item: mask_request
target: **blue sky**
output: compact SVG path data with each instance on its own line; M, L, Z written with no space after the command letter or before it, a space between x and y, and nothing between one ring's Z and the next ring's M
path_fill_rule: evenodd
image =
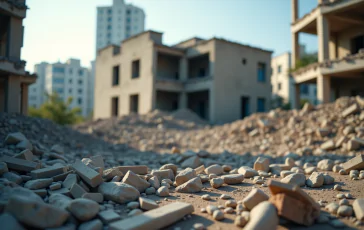
M164 32L163 41L166 45L171 45L194 36L209 38L214 36L275 51L273 55L280 54L290 50L291 46L290 24L291 20L291 0L125 0L126 3L131 3L144 9L146 16L146 29ZM112 0L26 0L29 8L24 24L25 28L24 43L22 50L22 59L27 61L26 70L33 71L34 64L44 61L50 62L65 61L69 58L80 58L83 66L89 66L95 55L96 11L96 6L111 5ZM300 0L299 14L301 16L310 11L317 5L317 0ZM304 35L299 38L306 45L308 51L314 51L318 48L316 36Z

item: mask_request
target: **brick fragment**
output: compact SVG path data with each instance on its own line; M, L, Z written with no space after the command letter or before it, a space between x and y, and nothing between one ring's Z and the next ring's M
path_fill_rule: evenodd
M89 185L94 188L96 187L103 182L101 175L99 173L87 166L83 163L80 161L76 161L72 166L77 174Z
M136 229L150 229L151 226L153 226L153 229L160 229L172 224L183 218L186 215L190 214L194 211L194 207L190 204L179 202L175 202L170 204L151 210L139 215L119 221L111 223L109 226L109 230Z
M40 167L40 163L35 162L21 159L16 158L7 156L4 156L0 158L1 163L2 162L5 162L7 165L8 169L11 169L16 171L29 172L33 170L41 168Z
M40 169L32 170L31 173L31 177L34 179L48 178L53 177L60 174L64 173L67 171L67 167L65 166L53 166L49 167ZM56 181L55 179L54 181Z

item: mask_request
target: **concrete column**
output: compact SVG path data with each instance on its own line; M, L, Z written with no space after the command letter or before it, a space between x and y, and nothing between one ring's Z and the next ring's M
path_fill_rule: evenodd
M26 84L21 84L21 112L23 115L27 115L28 111L28 87L30 87Z
M186 109L188 106L187 97L187 93L183 92L181 92L179 96L179 109Z
M188 73L188 63L187 58L183 57L182 56L179 62L179 77L181 81L183 81L187 80L188 76L187 77Z
M329 24L328 20L325 16L321 15L319 15L317 19L317 24L318 44L318 60L319 62L323 62L325 60L329 59L329 39L330 35L329 28Z
M210 88L209 91L209 122L212 123L216 123L215 114L215 106L214 102L215 102L214 94L214 90Z
M20 109L21 95L20 81L19 77L15 76L9 76L8 80L7 89L7 112L10 113L20 113Z
M329 103L330 101L330 83L330 77L328 76L319 75L317 78L317 99L319 104L322 103Z
M298 18L298 0L291 0L292 12L292 22L295 22Z
M298 84L293 85L295 86L295 90L294 94L295 96L294 101L294 105L291 106L296 109L300 109L300 85Z
M292 33L292 64L291 68L295 68L296 63L299 59L300 57L300 53L299 38L299 34L298 32L296 33Z

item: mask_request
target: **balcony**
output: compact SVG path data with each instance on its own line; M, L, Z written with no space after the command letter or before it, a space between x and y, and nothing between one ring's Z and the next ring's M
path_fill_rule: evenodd
M24 0L0 0L0 10L4 11L12 15L13 16L21 18L25 18L26 17L26 13L27 7Z
M26 74L25 67L26 62L19 59L2 56L0 56L0 72L4 72L8 74L20 75L23 76Z

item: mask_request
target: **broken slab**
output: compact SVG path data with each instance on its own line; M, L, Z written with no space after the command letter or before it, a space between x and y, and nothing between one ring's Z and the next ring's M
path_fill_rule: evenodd
M332 150L336 148L335 144L333 140L329 140L321 144L320 148L324 150Z
M174 174L172 170L170 169L166 169L162 170L153 170L151 174L158 177L159 181L163 181L161 180L166 179L174 180Z
M224 175L220 177L224 180L224 183L230 185L242 183L243 179L244 181L244 176L241 174L231 174L227 175Z
M357 199L353 202L352 207L353 207L356 218L361 221L364 221L364 198L360 198L358 199Z
M154 201L153 200L142 197L139 197L139 200L140 208L147 211L158 208L159 207L157 203Z
M106 223L106 225L112 222L119 220L121 218L119 214L118 215L115 211L111 210L104 210L106 211L102 211L98 213L98 216L105 225Z
M285 178L281 179L281 182L289 184L297 185L300 186L300 187L305 185L306 179L305 175L301 173L294 173L286 176Z
M141 193L145 191L150 185L147 181L141 178L137 175L131 171L128 171L124 177L123 178L122 182L130 185L134 187Z
M44 203L38 202L23 196L12 196L9 201L5 208L5 212L12 214L17 220L29 226L37 228L42 228L42 229L46 228L59 227L66 221L69 216L68 212L60 208Z
M152 210L136 216L112 223L108 226L110 230L121 230L128 229L132 230L149 229L153 228L154 229L160 229L172 224L183 218L185 216L192 213L194 211L194 207L190 204L179 202L175 202Z
M277 181L269 180L268 182L268 186L273 196L279 194L283 194L288 196L289 198L285 199L285 197L279 196L271 199L271 203L273 201L277 208L281 207L281 210L278 210L279 213L286 213L291 211L287 210L286 205L289 205L290 198L292 198L302 203L306 211L303 219L300 220L301 223L307 226L309 226L313 224L315 220L319 217L320 213L320 205L314 200L298 186L296 185L282 183ZM297 221L297 219L293 217L292 221Z
M74 184L76 184L78 179L77 180L77 175L75 174L68 174L66 178L62 183L62 186L66 188L71 189Z
M346 162L343 165L344 170L348 173L352 170L359 170L364 169L364 154L360 154Z
M279 221L279 220L276 209L274 205L267 201L264 201L254 207L250 213L250 219L244 229L246 230L271 229L277 229Z
M252 189L250 193L243 199L243 204L248 210L252 210L255 206L264 201L266 201L269 199L268 195L265 194L262 190L255 188L253 189Z
M105 200L109 200L122 204L132 201L134 201L140 197L140 194L138 190L132 186L121 182L103 182L103 183L99 185L98 190L99 193L103 194Z
M318 188L322 186L324 183L324 175L321 173L317 172L313 172L309 178L306 182L307 186L314 188Z
M30 180L25 183L24 187L29 189L34 190L46 188L52 184L53 180L52 178L47 178L49 179L42 179Z
M67 172L67 167L65 166L50 166L52 167L48 167L34 170L31 171L31 177L34 179L48 178L56 176ZM55 179L54 181L56 181Z
M112 180L115 176L119 176L121 179L124 175L124 173L119 170L118 167L114 167L114 168L107 169L103 171L103 176L104 180L108 181Z
M87 166L83 163L80 161L76 161L72 166L76 173L89 185L93 188L97 187L99 185L103 182L101 175L99 173Z
M183 170L184 171L179 172L177 176L175 177L175 181L177 186L181 185L186 182L190 180L191 179L196 177L196 171L191 168L187 168Z
M192 193L199 192L201 191L203 186L200 178L198 177L196 177L192 179L177 187L176 187L175 191L177 192L184 193Z
M120 171L125 175L129 170L136 174L143 175L144 175L148 173L148 167L145 165L138 165L136 166L119 166L117 167L119 171Z
M40 163L35 162L21 159L7 156L4 156L0 158L0 162L4 162L7 164L7 168L10 169L17 171L25 172L29 172L36 169L39 169L41 165L40 164Z
M73 198L81 198L84 194L88 193L78 184L76 183L71 187L70 192Z

